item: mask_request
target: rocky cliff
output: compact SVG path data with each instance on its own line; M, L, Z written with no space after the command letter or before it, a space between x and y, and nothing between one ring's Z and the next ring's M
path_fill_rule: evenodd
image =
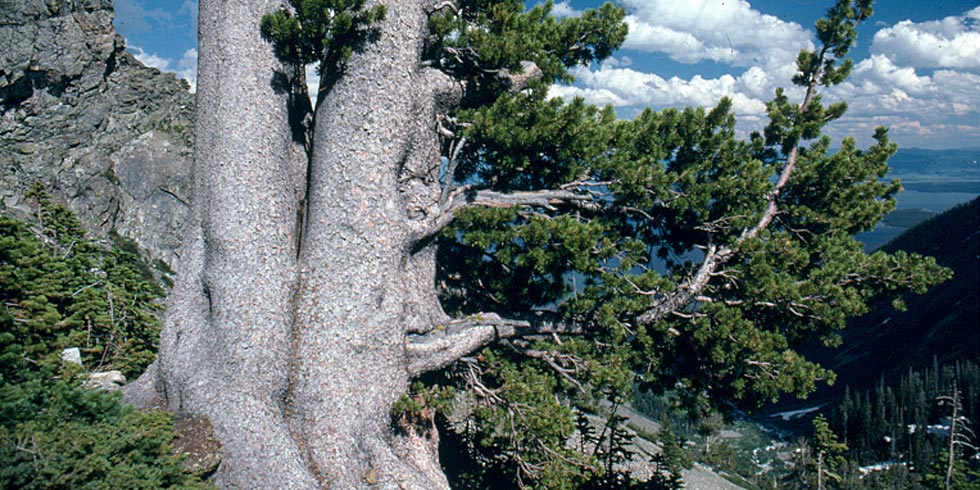
M113 232L133 240L151 256L174 266L181 229L188 215L191 184L193 97L184 81L144 66L125 50L123 39L113 30L113 0L0 0L0 121L0 212L22 216L32 209L23 196L35 181L43 182L50 192L76 212L90 230L102 235Z

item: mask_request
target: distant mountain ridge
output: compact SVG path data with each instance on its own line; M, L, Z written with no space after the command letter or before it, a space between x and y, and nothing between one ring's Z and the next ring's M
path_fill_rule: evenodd
M900 179L903 189L897 196L897 209L886 216L881 224L871 231L859 234L857 238L866 244L868 250L878 248L913 226L958 204L966 202L980 195L980 148L968 148L941 150L931 150L915 148L899 148L898 152L888 161L892 171L884 178L889 181L894 178Z
M895 175L939 175L951 178L961 178L980 179L980 148L970 148L935 150L916 148L900 148L896 154L889 159L888 163Z

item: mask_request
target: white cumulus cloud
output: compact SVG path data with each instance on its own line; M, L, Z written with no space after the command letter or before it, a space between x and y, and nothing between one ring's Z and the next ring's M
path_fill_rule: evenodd
M948 68L980 71L980 6L960 16L952 16L937 20L917 23L907 20L878 31L873 38L872 53L886 56L897 63L926 68Z
M311 104L315 107L318 95L320 81L320 77L317 72L315 63L305 66L305 75L308 92L311 99Z
M197 70L198 54L197 50L192 48L185 51L180 59L177 63L177 76L184 79L190 83L192 91L196 91L196 82Z
M764 102L772 98L776 87L784 87L790 100L801 100L802 90L789 82L796 71L795 60L800 49L814 49L812 31L755 10L745 0L621 0L627 8L630 33L623 48L650 53L662 53L674 61L693 64L707 61L729 66L729 73L708 78L698 75L689 78L667 77L641 71L620 61L626 56L589 67L573 70L579 84L554 88L551 94L567 98L579 96L594 104L618 106L624 116L636 113L640 107L714 106L723 95L733 99L733 110L739 117L740 133L763 128L767 121ZM890 126L892 135L900 144L933 147L962 146L980 134L980 63L980 6L960 15L927 22L904 21L892 25L878 24L867 59L856 59L850 78L841 85L821 90L825 103L847 100L850 110L826 129L836 140L848 134L867 144L876 125Z
M765 114L765 106L762 101L745 93L746 82L727 74L713 79L706 79L700 76L695 76L689 80L673 77L665 79L658 75L604 64L600 69L591 71L582 67L574 71L575 76L583 83L584 87L561 86L553 89L552 95L568 98L578 96L592 103L601 105L608 104L619 107L638 106L664 107L669 106L714 106L723 97L730 97L733 102L733 110L739 114ZM757 79L749 82L757 84ZM753 76L759 72L753 71Z
M877 87L893 87L916 94L926 94L935 90L935 86L929 76L919 76L913 67L902 67L895 65L891 59L882 55L875 54L857 64L852 71L852 78L872 84Z
M556 3L555 2L552 12L553 15L558 18L573 17L577 17L581 15L581 11L572 8L568 1L561 1Z
M755 11L748 2L743 0L687 0L683 2L672 0L625 0L625 5L631 10L627 20L631 31L623 47L644 51L665 53L673 60L684 63L694 63L707 60L725 63L741 67L760 66L771 69L793 63L800 49L812 48L809 35L801 25Z
M575 87L558 87L553 90L552 95L565 97L580 96L595 104L611 104L616 107L647 106L657 107L694 105L712 107L724 96L733 99L733 110L741 116L757 116L765 113L764 100L771 98L777 85L787 86L795 70L795 59L800 49L812 49L811 35L799 25L755 10L745 0L690 0L683 2L667 0L623 0L628 12L629 33L623 48L651 53L662 53L680 63L716 62L729 65L742 72L707 78L698 75L688 79L673 77L669 79L628 68L627 57L611 60L591 69L579 68L573 72L581 83Z
M941 147L960 146L973 142L980 133L980 83L980 6L961 15L925 22L903 21L880 29L874 36L870 57L857 63L848 81L828 91L830 98L848 100L850 109L844 125L852 129L858 129L858 121L889 126L893 136L900 144Z

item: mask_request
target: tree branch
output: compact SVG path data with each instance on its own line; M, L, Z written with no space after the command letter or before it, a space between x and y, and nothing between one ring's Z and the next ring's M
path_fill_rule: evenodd
M543 208L550 211L555 211L560 206L571 206L579 209L598 210L602 206L595 202L592 195L566 190L545 190L505 193L483 189L475 189L470 186L462 186L449 194L445 200L442 211L432 219L421 233L417 241L425 240L438 233L452 222L455 218L455 212L463 208L481 206L494 207L529 206Z
M442 188L440 195L439 206L441 207L446 206L449 199L452 193L453 187L453 181L456 169L458 166L460 153L467 143L467 138L464 136L458 141L453 142L450 146L450 154L447 166L443 177Z
M519 73L509 70L488 70L485 72L494 74L503 83L507 90L513 93L519 92L527 88L532 80L538 79L543 76L542 70L532 61L521 61L521 70Z
M795 169L799 152L799 142L797 141L787 154L787 159L774 187L766 197L766 208L759 220L753 227L744 229L732 247L709 245L702 263L697 272L678 286L675 293L668 295L638 317L640 323L651 323L686 306L700 296L720 266L724 265L738 250L742 243L749 239L757 237L761 232L768 228L779 212L779 201L780 193L788 183ZM815 98L817 84L814 79L808 85L800 111L801 117L808 109ZM821 54L821 63L824 55L825 49Z
M572 375L584 370L584 362L576 356L553 351L548 352L544 351L527 349L523 349L519 352L530 357L535 358L543 361L550 366L552 370L577 387L579 391L585 392L583 385L576 379ZM571 368L566 366L571 364Z
M477 206L506 207L518 205L541 207L553 211L557 210L557 205L565 204L581 207L589 207L587 203L594 201L592 196L568 190L545 190L505 193L488 190L461 189L462 191L452 196L447 212L451 213L459 208Z
M526 319L503 318L493 313L483 313L454 320L445 325L439 325L427 333L420 335L409 335L406 350L409 360L409 373L413 376L439 369L477 350L502 339L555 333L560 334L580 334L584 330L581 326L565 324L557 321L545 314L537 314Z
M656 321L686 306L702 293L718 267L734 254L734 250L726 247L719 248L715 245L710 245L706 251L704 260L696 273L678 286L675 293L667 295L638 317L637 322L648 324Z

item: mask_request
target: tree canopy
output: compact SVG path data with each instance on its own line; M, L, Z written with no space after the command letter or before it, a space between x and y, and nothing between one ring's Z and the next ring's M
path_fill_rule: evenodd
M439 205L452 218L438 231L440 292L444 308L457 318L477 319L492 312L516 330L477 356L464 357L454 370L472 407L476 445L500 452L493 458L509 460L517 481L543 481L557 465L567 471L589 462L567 454L563 442L573 432L574 406L627 397L633 383L662 390L680 387L686 397L753 408L787 393L806 397L820 381L833 382L833 373L799 356L792 347L816 339L834 345L848 317L866 312L868 303L914 290L918 292L949 275L929 258L901 253L865 253L853 234L872 229L893 206L899 183L885 180L888 158L896 151L884 128L876 129L874 146L862 151L847 137L836 151L822 129L845 113L845 102L824 103L819 89L845 81L853 63L846 57L857 36L856 25L872 14L871 1L839 0L816 25L818 48L800 53L793 83L802 89L803 99L794 103L782 88L767 105L771 123L745 140L737 139L731 101L723 98L714 108L647 110L632 120L618 119L611 108L548 97L551 84L574 80L568 68L607 58L625 39L624 11L610 4L561 21L551 15L552 1L527 10L521 1L467 0L431 14L427 61L466 86L459 106L441 115L444 191ZM295 18L286 30L271 23L289 15L284 11L264 19L280 53L295 31L323 33L320 20ZM309 6L293 5L302 14Z
M474 451L492 450L518 481L542 481L559 466L563 475L589 460L564 454L564 440L573 432L574 407L627 397L633 383L659 390L679 388L688 399L752 409L785 393L805 397L821 382L833 382L833 373L795 353L794 346L815 340L836 345L847 318L866 312L868 304L924 288L949 276L932 259L904 253L865 253L853 234L872 229L894 206L900 183L886 180L887 160L896 150L884 127L876 130L872 147L860 150L850 137L835 143L821 131L847 110L844 101L825 104L820 89L843 82L853 65L846 57L856 38L856 25L872 14L870 3L841 0L816 25L818 48L800 53L795 83L803 99L795 102L781 89L767 105L770 123L745 141L737 138L731 100L723 99L713 108L648 110L631 120L617 118L611 108L548 97L551 84L573 80L568 67L606 58L624 39L623 11L609 4L575 18L555 20L549 3L525 11L522 2L463 2L432 17L432 63L468 84L461 106L444 116L444 171L448 188L443 204L454 219L438 234L442 306L459 319L494 313L515 321L516 332L476 356L464 357L454 370L472 405ZM516 91L499 73L522 70L535 75Z

